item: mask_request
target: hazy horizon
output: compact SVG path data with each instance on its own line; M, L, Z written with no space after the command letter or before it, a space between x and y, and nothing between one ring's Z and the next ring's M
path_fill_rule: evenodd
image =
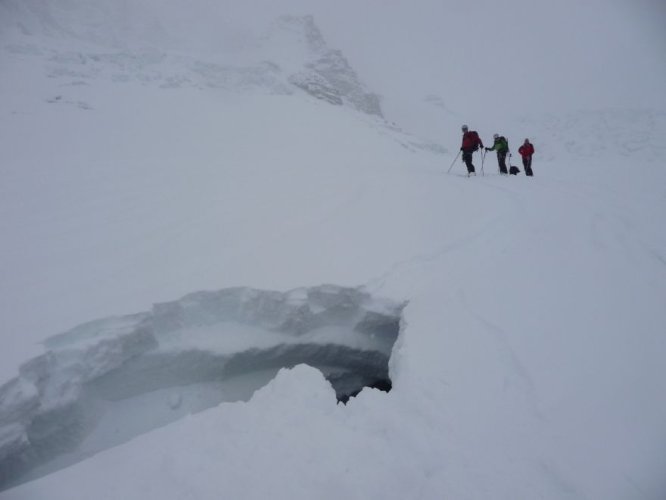
M388 4L380 0L342 0L333 4L324 0L287 0L279 3L257 0L240 5L230 1L195 0L187 3L177 1L153 6L149 0L138 3L122 1L112 6L87 2L82 11L92 15L96 9L122 17L128 29L150 40L153 23L182 43L194 41L199 47L217 48L234 30L249 26L260 29L278 16L286 14L302 15L311 14L331 47L341 49L370 89L392 100L408 102L430 95L440 96L446 106L469 120L495 120L507 114L520 115L531 112L566 111L612 107L666 109L666 4L657 0L593 0L583 3L570 0L555 3L520 0L498 3L488 0L469 3L423 0L408 5ZM84 28L91 34L112 22L97 11L98 19ZM78 0L73 0L64 6L52 6L51 10L60 9L60 18L68 19ZM33 2L7 3L5 9L29 9Z

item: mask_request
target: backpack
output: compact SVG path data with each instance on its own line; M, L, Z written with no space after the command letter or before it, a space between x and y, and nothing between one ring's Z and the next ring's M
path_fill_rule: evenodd
M520 171L517 166L510 166L509 170L509 174L513 175L517 175Z
M503 136L500 136L498 139L501 148L500 151L507 151L508 153L509 149L508 140Z
M481 143L478 133L475 131L469 131L464 134L463 139L463 149L471 151L477 151Z
M476 151L479 149L481 142L481 141L477 132L475 131L471 131L470 133L472 138L474 141L474 149L472 150Z

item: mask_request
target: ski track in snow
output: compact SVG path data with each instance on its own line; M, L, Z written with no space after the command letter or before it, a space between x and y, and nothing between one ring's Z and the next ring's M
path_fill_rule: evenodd
M468 311L477 321L483 325L485 330L489 332L496 342L505 359L506 364L510 367L508 371L507 378L504 383L505 387L516 384L524 394L530 405L535 416L542 420L544 416L539 408L539 401L536 388L528 370L522 362L512 347L506 332L500 327L491 323L479 312L470 304L464 293L460 293L460 299L462 307ZM515 378L510 376L515 374Z
M498 218L487 222L480 228L473 233L456 240L427 254L417 255L410 258L393 264L390 269L381 275L367 282L364 287L375 293L379 293L387 284L388 280L398 280L401 274L413 272L413 268L418 267L424 267L444 258L456 258L456 255L469 250L469 249L480 240L485 240L492 237L490 235L496 230Z

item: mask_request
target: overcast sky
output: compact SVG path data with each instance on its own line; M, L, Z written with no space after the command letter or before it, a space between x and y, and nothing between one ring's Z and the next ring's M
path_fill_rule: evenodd
M404 6L378 0L346 1L335 5L354 4L350 9L322 9L320 24L333 43L346 51L366 73L370 83L387 93L413 88L416 92L441 94L450 107L460 112L501 111L559 110L585 107L666 106L666 2L658 0L599 0L543 2L522 0L458 2L421 0Z
M571 110L583 108L630 107L652 107L666 109L666 0L560 0L556 1L522 0L476 0L472 2L423 0L404 2L381 0L295 0L272 2L254 0L241 7L262 16L281 12L312 13L330 44L343 50L370 86L385 94L440 94L451 109L469 115Z

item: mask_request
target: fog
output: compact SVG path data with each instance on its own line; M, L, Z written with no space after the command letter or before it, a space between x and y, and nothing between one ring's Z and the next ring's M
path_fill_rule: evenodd
M330 46L341 49L371 89L403 109L429 95L438 95L458 121L498 122L506 115L597 108L666 108L666 2L659 0L564 0L556 2L525 0L477 0L472 2L421 0L414 2L388 2L384 0L287 0L279 2L256 0L245 2L204 0L157 2L150 0L139 2L119 0L113 4L69 0L66 4L52 5L49 9L59 12L59 20L91 17L92 21L80 29L90 34L112 25L126 27L113 35L118 43L127 43L131 31L149 44L163 45L167 34L173 48L219 51L229 48L230 40L242 40L247 27L256 35L280 14L312 15ZM0 4L0 15L13 18L12 9L43 10L38 0Z
M313 14L330 44L343 50L371 88L388 97L411 95L416 98L431 94L441 95L447 107L470 120L496 119L506 114L614 107L666 107L666 3L656 0L592 0L584 2L569 0L554 2L521 0L460 2L423 0L408 3L377 0L305 1L293 0L289 2L251 2L224 15L238 14L269 18L282 13Z

